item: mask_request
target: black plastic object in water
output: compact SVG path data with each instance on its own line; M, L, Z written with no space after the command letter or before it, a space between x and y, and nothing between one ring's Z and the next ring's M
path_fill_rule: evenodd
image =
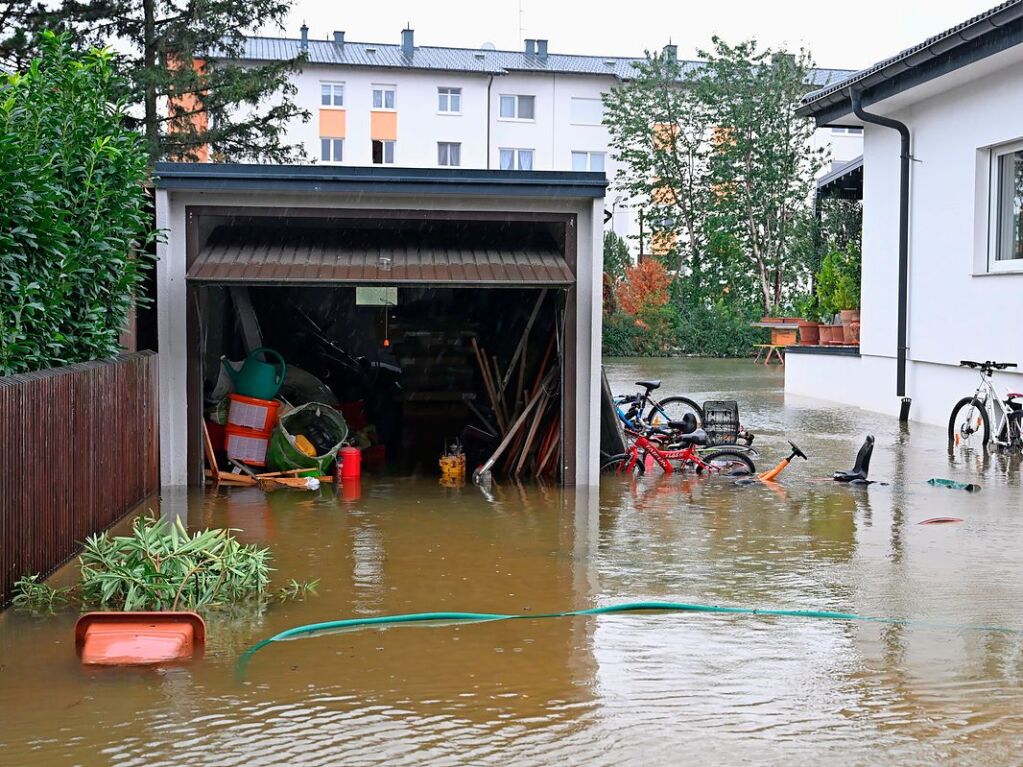
M840 482L852 482L854 481L863 482L867 481L869 470L869 466L875 440L874 435L867 435L863 444L857 454L854 466L851 471L842 471L836 472L833 476L834 480Z

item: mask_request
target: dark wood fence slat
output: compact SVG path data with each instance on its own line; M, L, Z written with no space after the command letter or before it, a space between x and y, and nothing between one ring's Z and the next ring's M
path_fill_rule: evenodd
M76 554L84 537L108 528L158 490L158 356L151 351L123 355L109 362L92 362L0 379L0 607L9 604L14 582L24 574L49 574Z

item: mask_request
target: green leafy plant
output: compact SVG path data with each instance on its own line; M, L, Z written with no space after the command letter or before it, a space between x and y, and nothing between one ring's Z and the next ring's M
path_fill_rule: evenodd
M861 260L858 246L854 243L850 243L843 249L832 249L823 259L815 278L817 299L823 313L829 318L839 311L858 308L860 302Z
M119 337L132 304L144 301L136 295L149 262L145 252L153 237L148 200L144 187L148 175L145 139L125 126L127 106L116 97L124 85L114 74L112 52L99 50L73 54L67 39L45 32L40 39L42 54L22 75L0 76L0 376L114 356L119 350Z
M14 583L13 591L12 604L16 607L37 612L53 612L66 606L71 601L73 586L54 588L41 581L39 574L24 576Z
M292 578L287 584L277 589L275 593L276 599L281 602L298 600L302 600L309 595L314 595L319 584L319 579L308 581L298 581Z

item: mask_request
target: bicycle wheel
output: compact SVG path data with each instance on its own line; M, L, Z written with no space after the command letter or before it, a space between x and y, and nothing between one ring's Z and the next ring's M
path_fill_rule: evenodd
M739 451L727 449L708 451L700 456L702 460L713 468L716 472L726 474L754 474L756 470L754 462L745 454Z
M670 421L681 421L686 413L694 415L697 421L697 428L702 428L704 417L703 409L694 401L688 398L680 396L673 396L653 403L650 410L645 417L646 422L652 425L663 425Z
M990 426L988 414L983 404L974 397L965 397L958 402L953 409L949 422L948 431L949 446L954 450L967 449L978 450L986 450L990 437Z
M620 453L612 456L601 464L600 469L600 473L605 473L624 474L631 455L627 453ZM637 475L642 475L645 471L645 467L641 456L633 468L633 473Z

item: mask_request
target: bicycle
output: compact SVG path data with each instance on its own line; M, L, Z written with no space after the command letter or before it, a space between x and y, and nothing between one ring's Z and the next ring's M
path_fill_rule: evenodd
M601 465L601 471L622 474L643 474L646 469L646 456L650 457L668 475L676 470L672 462L677 462L680 470L693 469L698 473L731 473L740 471L744 474L753 474L756 470L754 463L747 453L740 449L720 448L707 448L707 433L700 430L684 434L656 427L652 430L671 440L671 444L659 444L643 432L626 430L632 440L625 452L611 457ZM669 422L670 427L677 428L679 423Z
M703 410L694 400L681 396L672 396L659 401L651 397L651 392L661 387L661 381L637 381L636 385L642 387L643 391L634 395L619 395L614 398L616 412L625 429L641 430L647 426L655 426L673 421L681 422L687 413L695 416L698 428L702 426L704 418Z
M993 371L1017 367L1016 363L1002 363L990 361L981 362L962 360L960 366L979 370L981 381L973 395L962 399L953 408L948 427L949 446L953 449L977 449L986 450L990 442L1001 448L1023 447L1023 403L1016 401L1023 397L1023 392L1009 392L1003 397L999 395L992 381ZM992 421L996 428L992 431Z

